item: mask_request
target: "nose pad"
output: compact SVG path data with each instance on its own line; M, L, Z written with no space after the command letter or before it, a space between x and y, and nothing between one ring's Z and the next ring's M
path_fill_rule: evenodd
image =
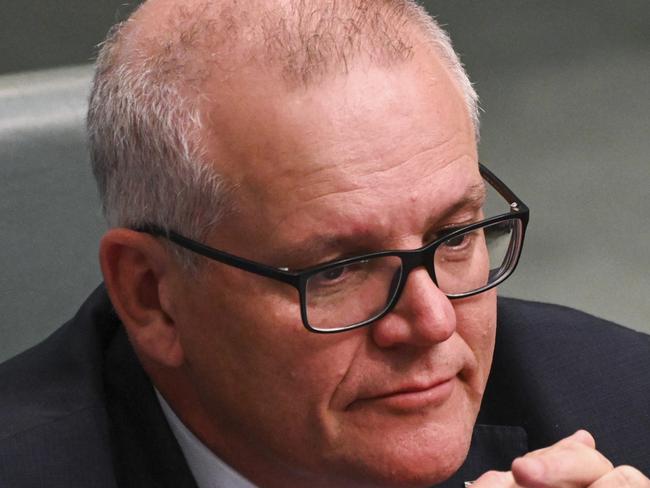
M424 265L426 270L416 268L411 271L402 286L401 293L392 311L372 326L372 333L376 344L381 347L391 347L401 343L407 343L420 346L425 346L445 341L452 335L456 328L456 318L454 309L450 301L444 293L440 291L434 281L435 272L432 277L432 267ZM398 286L398 277L397 273L391 283L391 292L394 293Z
M438 284L436 276L433 256L431 259L427 259L423 264L429 275L431 279L436 286L438 286Z
M407 280L411 273L416 272L419 268L424 267L428 273L431 280L437 285L437 280L434 262L435 261L433 251L430 250L423 253L416 253L406 256L403 261L404 267L403 273L407 274Z

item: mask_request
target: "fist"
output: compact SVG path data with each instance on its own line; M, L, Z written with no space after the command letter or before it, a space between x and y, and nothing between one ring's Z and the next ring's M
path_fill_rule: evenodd
M590 433L581 430L549 447L535 451L515 460L509 472L498 472L494 471L486 473L472 484L472 488L611 488L617 487L650 488L650 480L639 471L629 466L614 467L611 462L596 450L595 442Z

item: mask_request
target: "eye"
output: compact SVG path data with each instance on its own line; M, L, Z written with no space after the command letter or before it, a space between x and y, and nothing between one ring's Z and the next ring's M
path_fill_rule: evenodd
M355 279L360 279L362 275L368 272L367 266L368 260L361 260L349 264L333 267L318 273L311 278L310 279L311 286L316 286L325 287L349 282Z
M350 272L350 266L343 265L328 269L318 273L310 278L311 286L325 287L333 285L346 280L347 276Z
M335 280L341 277L345 270L345 268L341 266L327 270L321 273L317 276L322 280L326 281L330 281Z
M469 258L474 251L482 235L482 231L481 229L462 233L462 234L453 236L444 241L438 249L437 255L438 259L443 259L449 261L457 261Z
M460 247L469 240L469 235L467 234L463 234L456 236L449 239L444 242L444 246L451 247L455 248Z

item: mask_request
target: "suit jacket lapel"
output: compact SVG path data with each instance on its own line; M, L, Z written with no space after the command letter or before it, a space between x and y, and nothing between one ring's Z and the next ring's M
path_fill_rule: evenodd
M112 448L118 485L123 488L198 488L174 436L169 427L155 395L152 385L138 361L121 326L106 351L105 364L105 377L107 408L110 419Z

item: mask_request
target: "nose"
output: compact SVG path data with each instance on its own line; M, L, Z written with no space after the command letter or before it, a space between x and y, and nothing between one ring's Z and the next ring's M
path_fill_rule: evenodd
M412 271L409 275L405 284L398 302L393 310L380 320L369 327L374 341L379 347L389 348L401 345L411 345L421 347L426 347L446 340L456 331L456 316L455 311L450 301L442 291L436 286L428 272L423 267Z

